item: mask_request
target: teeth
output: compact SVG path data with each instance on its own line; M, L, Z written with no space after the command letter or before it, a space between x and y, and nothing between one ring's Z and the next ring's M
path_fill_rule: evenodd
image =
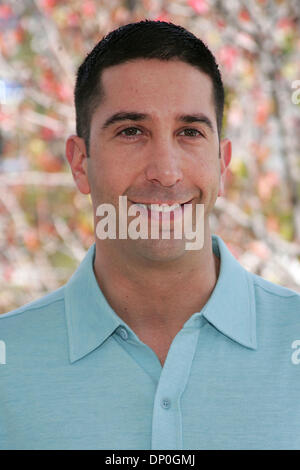
M173 211L181 207L181 205L177 203L172 205L164 204L158 205L160 204L146 204L136 203L136 204L144 209L148 209L154 212L161 212L165 213Z
M165 213L173 211L179 208L180 208L180 204L174 204L170 206L171 205L165 204L160 205L158 204L147 204L147 207L148 209L153 211L154 212L161 212Z
M141 207L145 210L147 209L147 205L139 203L137 203L135 204Z

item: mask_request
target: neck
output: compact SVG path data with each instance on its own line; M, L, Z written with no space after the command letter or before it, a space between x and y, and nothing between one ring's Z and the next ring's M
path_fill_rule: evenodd
M203 248L196 252L191 252L185 263L181 260L158 267L157 263L143 264L131 263L124 258L113 256L114 249L110 252L102 247L100 239L96 241L96 254L94 264L94 270L97 281L108 302L117 314L136 332L146 329L160 329L167 325L169 330L177 332L193 313L200 311L208 300L214 288L218 278L220 260L212 251L211 234L206 235Z

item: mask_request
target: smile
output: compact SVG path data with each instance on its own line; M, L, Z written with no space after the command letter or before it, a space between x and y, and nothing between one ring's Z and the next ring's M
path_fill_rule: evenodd
M171 204L163 203L161 204L153 202L151 203L138 203L136 202L135 204L141 207L146 210L153 212L169 213L173 211L175 211L181 208L182 208L183 205L191 202L191 200L183 203L175 203Z
M164 204L158 205L160 204L143 204L137 203L137 205L144 208L145 209L151 210L153 212L160 212L167 213L175 210L180 208L182 206L181 205L177 203L172 205Z

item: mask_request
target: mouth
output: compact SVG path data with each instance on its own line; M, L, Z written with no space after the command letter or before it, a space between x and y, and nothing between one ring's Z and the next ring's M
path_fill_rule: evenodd
M178 211L179 209L183 210L185 204L187 204L191 203L193 199L189 199L191 200L180 203L182 202L167 202L169 203L161 202L152 202L148 203L144 202L136 202L132 201L134 205L135 204L143 209L149 211L147 212L168 213Z

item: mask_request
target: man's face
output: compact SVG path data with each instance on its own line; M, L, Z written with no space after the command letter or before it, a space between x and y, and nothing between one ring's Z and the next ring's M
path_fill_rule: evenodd
M224 171L230 160L228 141L219 143L211 79L196 68L179 60L168 61L137 59L137 60L110 67L104 70L101 78L104 91L104 98L92 117L90 132L90 158L83 160L83 167L87 169L88 181L83 192L91 192L94 211L95 225L99 219L95 215L96 208L103 203L113 204L118 215L118 206L119 196L127 196L128 206L135 203L181 203L204 204L205 224L208 224L208 215L212 211L219 191L220 173ZM167 259L184 255L185 240L129 240L112 240L114 246L133 254L150 259ZM117 113L123 113L122 118L109 119ZM130 113L125 120L124 113Z

